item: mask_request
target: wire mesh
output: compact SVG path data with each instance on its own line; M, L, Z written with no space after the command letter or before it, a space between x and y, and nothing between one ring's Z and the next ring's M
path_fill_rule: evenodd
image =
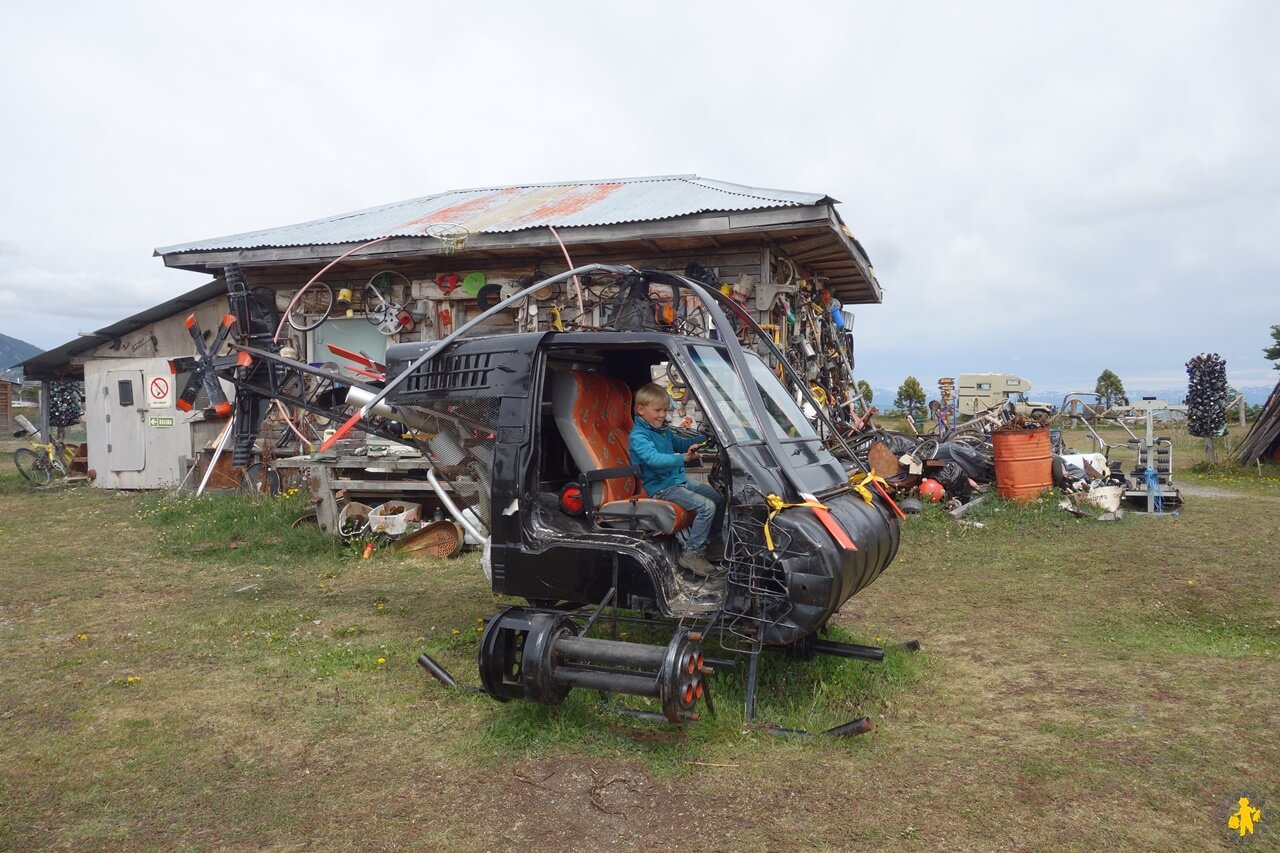
M500 398L492 397L430 401L406 408L416 422L432 461L432 467L440 478L448 482L458 502L471 509L487 528L490 521L490 490L497 420Z
M749 652L751 643L766 633L769 627L783 620L791 610L785 573L780 561L801 553L793 549L791 535L774 525L770 527L773 550L769 550L764 540L764 525L768 516L766 507L744 507L731 510L723 565L727 568L725 609L718 625L725 647ZM745 641L746 645L738 646L735 641Z

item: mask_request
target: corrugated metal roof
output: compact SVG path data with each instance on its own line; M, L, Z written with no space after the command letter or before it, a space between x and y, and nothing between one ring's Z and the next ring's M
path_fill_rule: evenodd
M521 185L452 191L291 225L160 248L158 256L181 252L356 243L386 236L424 236L430 226L446 223L464 226L473 234L511 232L547 226L565 228L660 220L702 213L743 211L812 205L831 200L826 195L759 188L708 179L693 175L685 175Z

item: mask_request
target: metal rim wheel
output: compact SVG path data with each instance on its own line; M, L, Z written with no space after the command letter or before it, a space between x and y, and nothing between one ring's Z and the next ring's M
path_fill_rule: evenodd
M253 463L245 469L241 482L241 492L247 494L258 494L276 496L281 493L281 482L279 473L273 468L262 463Z
M21 448L16 450L13 457L15 466L24 479L36 486L48 485L52 475L51 466L47 457L27 448Z
M290 326L296 330L303 332L312 330L318 327L330 317L334 301L334 294L331 286L322 281L315 281L310 284L288 313L287 320Z

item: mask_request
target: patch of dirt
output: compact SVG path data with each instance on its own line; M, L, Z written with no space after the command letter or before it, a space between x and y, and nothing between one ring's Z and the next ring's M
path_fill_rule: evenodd
M1185 496L1215 498L1244 498L1249 496L1244 494L1230 491L1213 486L1195 485L1188 485L1178 484L1179 491Z
M496 776L502 778L500 811L507 816L503 837L527 850L672 849L680 839L692 838L703 830L704 805L667 783L657 781L644 770L609 759L594 760L577 757L541 760L507 767ZM489 797L498 790L490 786Z

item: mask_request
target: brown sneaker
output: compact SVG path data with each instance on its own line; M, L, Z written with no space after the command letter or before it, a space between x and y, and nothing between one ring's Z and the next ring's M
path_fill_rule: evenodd
M705 554L705 548L697 551L683 551L679 556L678 561L679 565L696 575L708 577L716 573L716 567L707 560Z

